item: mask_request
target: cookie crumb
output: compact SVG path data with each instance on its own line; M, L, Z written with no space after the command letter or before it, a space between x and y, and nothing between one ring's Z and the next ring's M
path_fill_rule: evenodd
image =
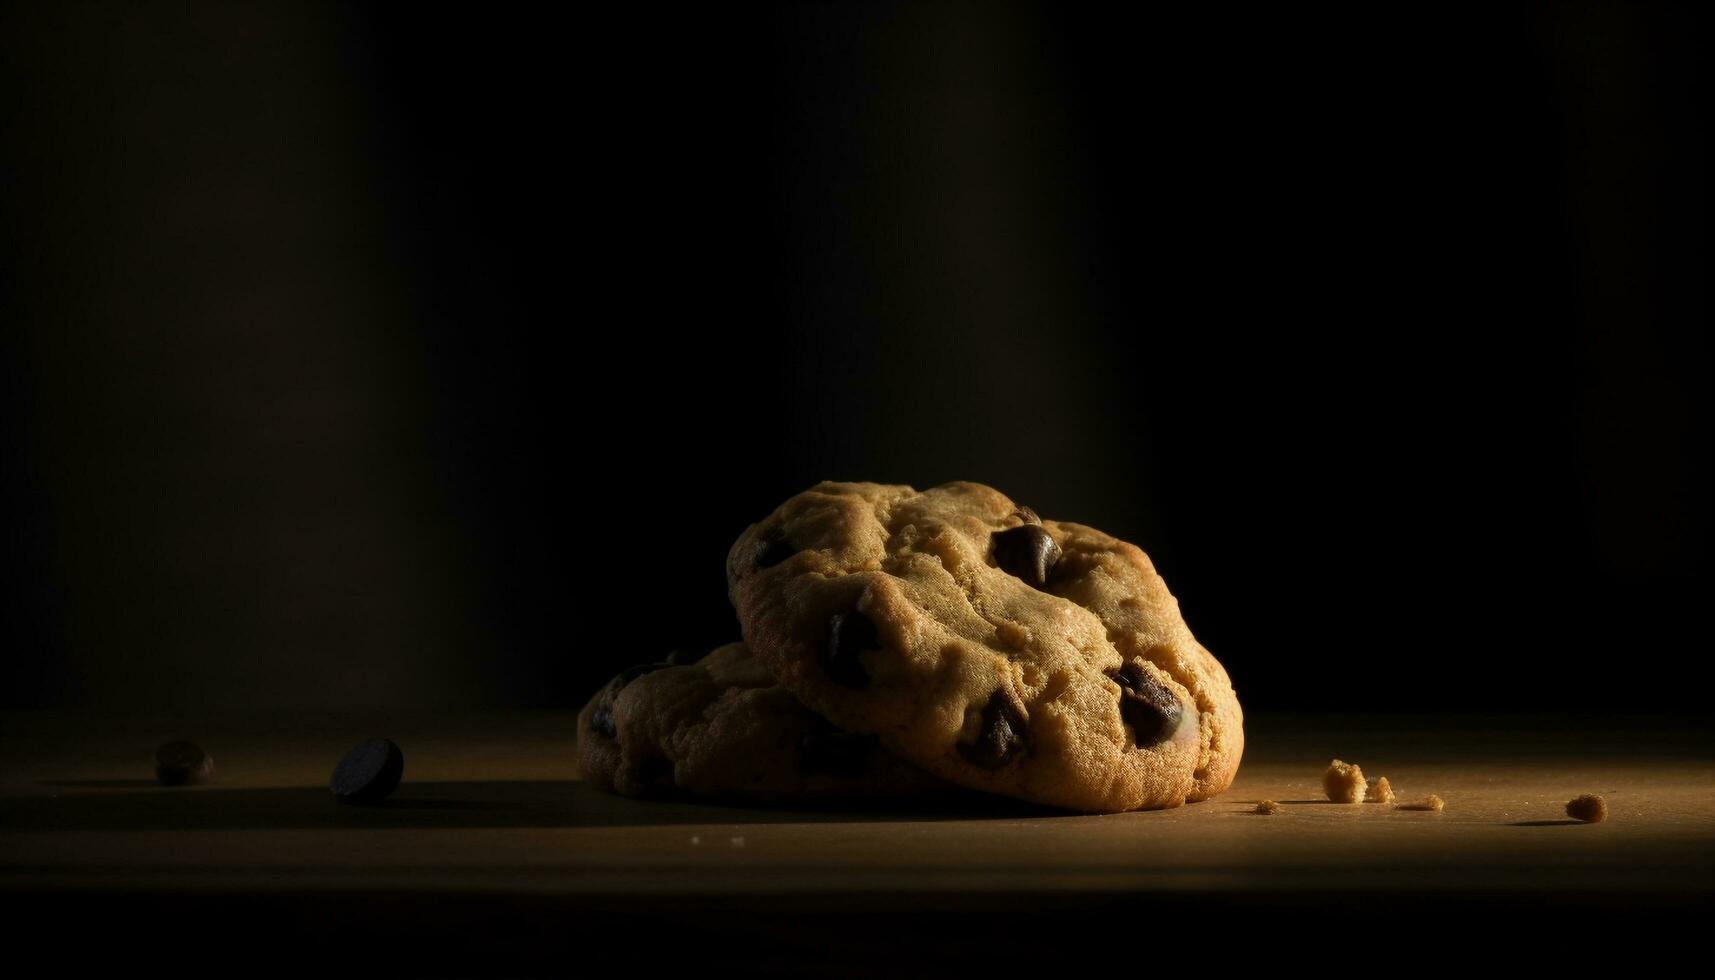
M1607 817L1607 808L1604 800L1600 795L1585 794L1566 803L1565 810L1568 816L1587 823L1603 822Z
M1442 812L1444 808L1444 801L1437 795L1432 794L1420 800L1410 803L1398 804L1395 809L1402 810Z
M1366 783L1360 767L1355 764L1349 764L1334 758L1323 776L1323 784L1326 795L1330 801L1349 804L1362 803L1365 797Z
M1262 800L1257 803L1253 812L1257 814L1272 815L1278 813L1281 809L1281 805L1275 801L1271 800Z
M1385 804L1395 803L1396 797L1386 776L1369 781L1365 797L1366 801Z

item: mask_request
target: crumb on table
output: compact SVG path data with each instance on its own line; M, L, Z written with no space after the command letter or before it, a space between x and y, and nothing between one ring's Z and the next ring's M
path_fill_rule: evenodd
M1425 811L1441 812L1444 808L1444 801L1437 795L1432 794L1420 800L1411 803L1397 804L1396 809L1402 810Z
M1366 789L1365 779L1359 766L1334 759L1330 764L1323 777L1323 787L1329 800L1338 803L1360 803L1364 800Z
M1395 802L1396 797L1386 776L1369 781L1365 796L1366 801L1386 804Z
M1604 800L1600 795L1586 794L1577 797L1566 804L1565 809L1568 816L1587 823L1603 822L1607 817L1607 808Z
M1282 808L1280 804L1273 800L1262 800L1257 803L1253 812L1257 814L1273 815L1279 812Z

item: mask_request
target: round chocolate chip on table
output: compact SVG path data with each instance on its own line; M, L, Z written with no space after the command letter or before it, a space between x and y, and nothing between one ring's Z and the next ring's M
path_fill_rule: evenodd
M974 743L958 743L958 752L969 762L984 769L997 769L1007 764L1026 747L1027 731L1023 710L1003 690L996 690L982 710L980 730Z
M162 744L155 750L155 770L157 780L163 785L171 786L198 784L212 777L214 769L213 759L199 746L186 740L174 740Z
M822 651L822 665L829 678L845 687L862 688L868 686L869 678L859 658L861 653L880 649L881 645L874 622L859 610L852 611L832 616L826 642Z
M1120 709L1122 720L1132 727L1134 743L1138 748L1146 748L1160 743L1170 737L1177 728L1183 716L1183 706L1175 696L1135 660L1125 664L1118 672L1109 675L1121 688Z
M405 763L400 748L389 739L371 738L361 743L345 755L335 768L329 784L333 794L340 802L356 804L372 804L381 802L399 785Z
M995 533L992 538L995 563L1000 568L1039 589L1045 587L1054 567L1061 555L1060 549L1045 529L1036 524L1026 524Z

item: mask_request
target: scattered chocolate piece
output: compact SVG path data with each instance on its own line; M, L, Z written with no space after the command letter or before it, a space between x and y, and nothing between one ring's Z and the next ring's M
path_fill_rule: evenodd
M1569 817L1588 823L1596 823L1605 821L1608 813L1605 800L1600 795L1586 794L1575 798L1566 804L1565 811Z
M1323 787L1329 800L1337 803L1356 804L1364 801L1367 786L1360 766L1333 759L1323 776Z
M1272 800L1262 800L1257 803L1253 812L1257 814L1268 815L1273 815L1278 813L1282 808L1280 804Z
M993 553L996 566L1039 589L1045 587L1054 567L1061 557L1060 549L1048 532L1037 524L1025 524L992 534Z
M835 615L830 621L828 637L822 653L822 667L833 681L846 687L863 688L868 685L869 677L859 658L862 653L880 649L881 645L874 622L866 615L855 609L849 612Z
M969 762L984 769L999 769L1018 755L1026 746L1026 727L1023 711L1003 690L996 690L982 710L981 726L974 743L959 743L957 747L960 754Z
M350 751L337 765L330 781L330 787L336 799L343 803L360 804L373 804L381 802L396 789L402 776L404 765L403 753L394 742L382 738L372 738L361 743Z
M1433 794L1414 802L1396 805L1396 810L1426 811L1441 812L1444 808L1444 801L1437 795Z
M1174 695L1136 660L1126 663L1117 673L1107 675L1121 687L1120 709L1122 720L1132 728L1134 743L1138 748L1145 748L1161 743L1173 734L1183 717L1183 706Z
M1396 798L1387 777L1379 777L1368 782L1365 798L1365 802L1371 802L1385 804L1394 803Z
M204 782L212 777L214 770L213 760L201 747L192 742L184 740L174 740L162 744L155 751L155 771L157 780L164 786L192 785Z

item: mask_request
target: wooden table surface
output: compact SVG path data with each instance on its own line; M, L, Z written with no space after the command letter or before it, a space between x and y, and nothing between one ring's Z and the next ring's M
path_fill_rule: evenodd
M650 945L651 921L707 942L742 934L748 959L788 967L828 942L848 946L852 924L882 925L909 911L917 926L839 960L856 973L898 948L960 953L958 935L1001 928L1023 907L1031 922L1210 930L1209 920L1269 922L1277 933L1325 921L1466 921L1466 931L1515 929L1525 909L1647 930L1709 912L1715 892L1715 747L1708 718L1253 717L1237 782L1218 799L1173 810L1086 817L1000 804L993 811L857 812L768 810L610 797L577 780L572 715L525 712L449 717L262 713L222 717L130 718L62 713L9 713L0 718L0 892L29 919L81 917L128 924L140 943L188 917L204 917L231 931L260 914L317 945L363 945L371 934L405 950L478 921L486 930L453 943L470 958L412 960L412 971L458 962L457 971L548 972L573 948L597 944L621 961L626 942ZM405 783L384 807L339 806L325 786L343 750L370 734L392 737L406 753ZM1378 804L1340 805L1323 801L1319 774L1334 756L1389 778L1402 800L1433 793L1446 800L1445 812L1409 812ZM199 741L217 761L213 784L169 790L152 783L152 747L177 736ZM1567 820L1563 803L1582 792L1605 796L1611 819L1595 826ZM1039 933L1013 938L1021 954L1051 955ZM1263 797L1285 805L1272 817L1250 812Z

